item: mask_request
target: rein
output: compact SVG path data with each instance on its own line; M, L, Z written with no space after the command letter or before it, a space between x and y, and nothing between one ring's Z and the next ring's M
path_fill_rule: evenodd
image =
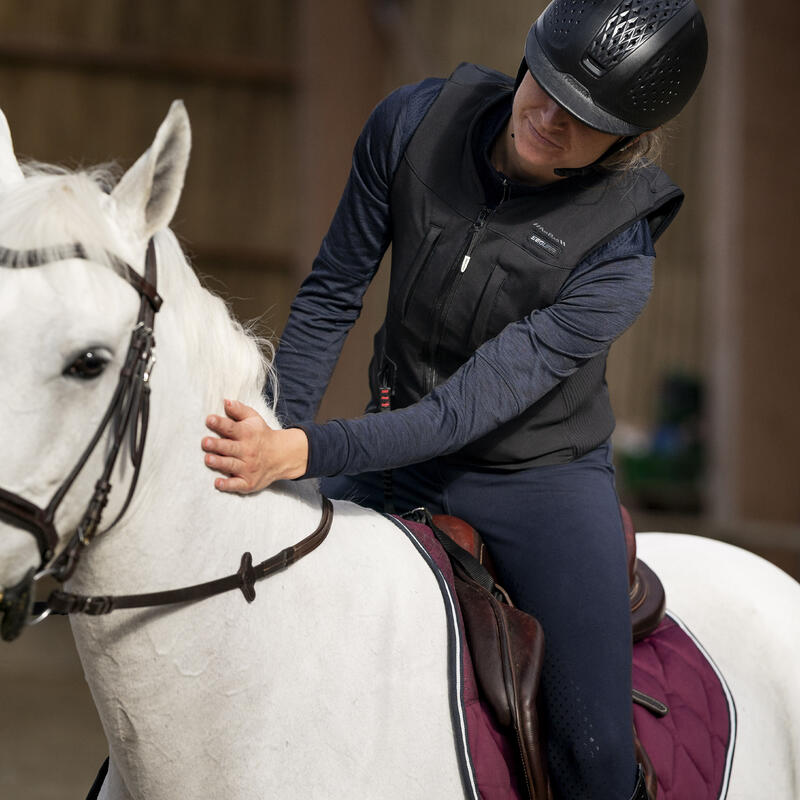
M148 243L143 278L128 264L111 253L107 254L122 276L140 295L139 314L115 391L104 416L89 443L46 507L42 508L14 493L0 487L0 518L29 532L36 540L40 558L39 567L30 569L16 585L4 588L0 596L0 637L7 642L15 639L26 625L34 624L52 613L106 614L115 609L163 605L200 600L238 587L249 603L255 598L254 583L288 566L317 547L327 535L332 521L332 504L323 497L323 516L319 527L306 538L254 567L250 553L245 553L235 574L209 582L179 589L146 594L115 596L84 596L55 590L44 603L34 603L35 582L49 574L62 584L74 573L83 552L96 537L111 488L110 478L124 441L128 436L133 473L122 508L105 532L115 526L129 506L139 477L149 418L150 377L155 361L154 317L163 302L157 291L157 260L153 238ZM110 442L102 471L92 496L74 532L60 554L55 555L59 539L54 520L57 509L99 443L107 427L110 431ZM53 261L74 258L90 260L81 244L70 244L62 247L23 251L0 248L0 265L23 268L40 266Z
M323 495L322 519L316 530L296 544L286 548L270 558L254 566L250 552L244 552L239 569L236 573L215 580L178 589L129 595L107 595L87 596L54 590L46 602L34 604L34 612L63 614L80 613L91 615L102 615L118 609L133 609L197 601L238 588L250 604L255 598L255 583L288 567L318 547L324 540L329 532L333 516L333 506L329 499Z

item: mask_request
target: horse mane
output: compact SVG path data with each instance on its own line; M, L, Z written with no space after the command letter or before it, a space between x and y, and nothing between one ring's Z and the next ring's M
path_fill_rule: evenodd
M269 341L258 337L235 319L224 301L201 285L173 232L165 228L155 235L159 266L158 289L166 304L156 319L156 338L161 346L180 341L185 343L184 362L193 366L190 375L197 388L205 392L204 402L209 411L219 408L223 397L234 398L267 412L269 425L278 426L274 411L277 398L277 380L272 364L273 347ZM0 189L0 246L7 248L51 250L55 260L64 259L58 248L79 242L91 260L115 268L111 253L138 269L142 254L131 252L132 243L117 229L110 215L110 193L119 172L113 164L75 171L53 165L29 162L23 165L25 181ZM266 383L273 398L271 408L267 408L263 398ZM26 267L25 263L10 263L5 266ZM107 298L98 297L98 302L108 302Z
M185 358L193 367L193 374L206 392L205 403L209 410L219 407L223 397L237 399L264 412L263 390L266 384L272 398L269 423L273 428L278 426L275 410L278 393L277 377L272 365L273 347L271 341L258 336L235 319L223 299L202 286L190 265L174 233L167 228L155 235L159 264L159 291L164 298L164 308L171 308L181 330L157 333L157 341L182 340L186 346Z

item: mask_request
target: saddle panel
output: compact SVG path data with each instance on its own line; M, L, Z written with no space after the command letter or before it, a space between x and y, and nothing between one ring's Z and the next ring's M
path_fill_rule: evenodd
M544 656L544 634L536 619L498 600L488 591L471 580L458 565L454 564L455 583L478 686L501 726L515 733L524 783L531 800L547 800L548 784L545 753L537 703L537 696Z
M638 642L645 638L656 629L664 617L666 608L666 601L664 588L656 573L643 562L637 559L635 527L631 516L625 507L620 504L620 509L627 550L627 561L632 621L633 642Z

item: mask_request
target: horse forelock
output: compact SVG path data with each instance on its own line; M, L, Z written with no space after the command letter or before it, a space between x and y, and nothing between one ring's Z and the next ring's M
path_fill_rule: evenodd
M131 254L118 251L125 246L108 213L108 188L113 178L109 167L74 172L50 165L36 164L25 166L26 180L10 186L0 194L0 243L3 247L19 250L55 248L80 242L93 250L117 251L117 255L124 258Z

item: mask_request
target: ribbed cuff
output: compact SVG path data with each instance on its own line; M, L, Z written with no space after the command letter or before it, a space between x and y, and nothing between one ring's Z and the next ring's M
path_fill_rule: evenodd
M301 478L331 477L341 473L347 461L349 446L346 431L337 419L323 424L309 423L303 423L293 426L304 431L308 440L308 463L306 472Z

